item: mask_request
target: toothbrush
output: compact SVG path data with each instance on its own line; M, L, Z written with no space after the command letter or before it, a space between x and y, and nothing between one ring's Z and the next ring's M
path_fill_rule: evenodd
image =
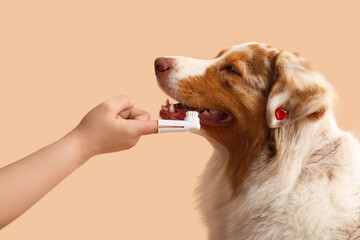
M184 132L194 130L200 130L201 126L200 124L200 120L198 116L199 113L195 111L188 111L184 120L161 120L163 119L158 120L158 133L173 132Z

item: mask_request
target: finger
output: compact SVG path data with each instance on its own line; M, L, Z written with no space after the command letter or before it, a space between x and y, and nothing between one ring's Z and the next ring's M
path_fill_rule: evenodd
M150 115L146 111L139 109L136 108L132 108L130 113L128 119L141 120L148 120L150 119Z
M120 117L124 119L128 119L131 113L132 109L130 108L128 109L126 109L122 111L119 113L118 113L117 117Z
M135 128L140 135L143 135L154 134L158 132L158 122L155 120L128 120L129 122L132 126L129 126Z
M133 108L129 109L126 109L122 111L118 114L121 118L126 119L143 120L148 120L150 119L150 115L145 111L139 109Z
M131 108L134 106L134 101L132 100L128 97L124 95L120 95L122 96L118 96L106 101L104 104L114 110L116 113L117 114L123 111L124 110Z

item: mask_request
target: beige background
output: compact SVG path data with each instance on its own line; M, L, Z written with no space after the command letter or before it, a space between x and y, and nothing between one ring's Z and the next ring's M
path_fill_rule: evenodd
M4 166L61 137L76 125L85 113L101 101L120 94L126 94L135 100L137 106L148 111L154 119L158 118L159 107L167 99L156 84L153 68L153 59L163 55L182 55L200 58L213 58L221 48L249 41L264 42L285 50L300 52L304 56L334 84L339 94L339 101L336 106L336 114L340 127L360 135L360 115L358 108L360 79L359 74L360 39L359 30L360 17L358 1L301 1L300 5L291 1L212 1L128 1L7 1L0 1L0 165ZM167 239L206 239L206 232L195 209L193 190L197 184L197 180L212 152L210 145L201 137L187 133L145 136L133 150L95 157L69 177L21 217L0 232L0 239Z

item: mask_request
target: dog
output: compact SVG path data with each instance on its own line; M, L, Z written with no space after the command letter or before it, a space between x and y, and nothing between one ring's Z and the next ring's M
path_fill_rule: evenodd
M163 57L155 59L155 72L160 89L180 103L171 105L169 101L159 110L162 119L184 119L187 110L198 111L202 128L197 133L207 138L214 148L214 152L201 177L200 185L197 189L198 197L198 206L208 230L208 240L275 239L360 239L360 162L359 143L352 134L339 129L334 118L332 107L335 96L335 91L329 82L320 74L314 71L306 59L297 54L277 49L265 44L252 42L235 46L221 51L213 60L203 60L177 56Z

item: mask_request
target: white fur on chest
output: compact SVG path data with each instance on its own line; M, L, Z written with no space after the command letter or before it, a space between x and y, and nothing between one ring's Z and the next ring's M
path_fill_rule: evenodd
M360 158L357 149L357 141L351 136L346 136L344 141L349 141L336 157L341 156L340 164L336 169L336 174L332 180L325 176L301 177L303 164L296 164L285 166L289 168L287 174L272 176L265 181L259 182L260 176L266 173L253 171L250 176L247 189L233 197L225 175L225 168L228 154L225 149L215 145L215 151L202 176L201 183L198 189L199 197L199 206L209 230L209 239L214 240L266 239L348 239L353 231L358 227L360 212L360 196L359 192L360 180L359 162Z

